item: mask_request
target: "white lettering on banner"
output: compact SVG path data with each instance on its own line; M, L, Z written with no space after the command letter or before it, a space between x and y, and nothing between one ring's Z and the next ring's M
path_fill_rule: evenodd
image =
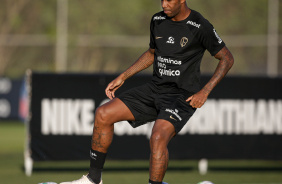
M192 117L179 133L180 135L191 134L218 134L237 135L274 134L282 135L282 100L266 100L262 99L258 100L214 100L212 99L207 101L203 107L197 110ZM56 135L92 135L95 103L93 100L82 100L60 99L43 99L41 104L42 112L42 119L41 130L42 134L47 135L51 134ZM117 136L130 135L144 135L149 138L151 133L154 122L151 122L134 129L129 125L127 121L122 121L115 124L114 132ZM109 99L104 99L101 103L101 105L109 101Z
M192 117L179 133L180 135L191 134L218 134L237 135L241 134L245 135L264 134L282 134L282 100L269 100L269 101L261 99L257 101L253 100L208 100L202 108L198 109ZM146 135L149 139L152 129L153 123L146 124L134 129L126 122L115 124L115 134L119 136L126 135Z
M95 106L95 102L90 99L75 99L77 100L69 99L43 99L41 103L41 131L43 135L47 135L51 134L56 135L73 135L71 134L80 135L91 135L93 130L94 113L93 113Z
M276 100L278 101L271 100L267 101L262 99L257 101L253 100L208 100L202 108L197 110L195 114L185 126L181 131L180 134L187 134L185 133L194 134L236 134L234 135L243 134L247 135L260 134L282 134L282 100Z

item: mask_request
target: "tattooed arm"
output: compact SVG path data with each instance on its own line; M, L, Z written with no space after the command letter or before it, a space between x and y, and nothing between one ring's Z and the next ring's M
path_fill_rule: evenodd
M200 108L206 101L208 97L208 96L213 89L221 80L227 73L229 71L233 64L234 63L234 59L231 53L228 49L227 47L223 47L215 56L215 58L219 60L219 63L215 71L215 72L210 80L200 91L193 95L189 97L186 101L189 102L190 100L190 105L195 108Z
M111 82L109 83L105 91L106 95L111 99L113 99L115 96L115 92L118 88L122 86L125 80L129 78L135 74L147 68L153 64L154 60L154 54L155 50L150 48L148 50L141 55L135 63L124 72Z

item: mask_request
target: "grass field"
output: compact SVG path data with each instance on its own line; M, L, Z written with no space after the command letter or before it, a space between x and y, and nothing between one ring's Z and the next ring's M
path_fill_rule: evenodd
M51 181L58 182L67 181L80 178L82 175L87 173L89 163L86 161L64 162L35 162L32 176L29 177L25 175L24 170L23 152L25 136L25 128L23 123L15 122L0 122L0 184L37 184L41 182ZM209 180L216 184L282 184L282 161L261 161L257 160L253 161L247 160L215 160L209 161L209 172L205 175L200 175L197 169L198 160L182 160L180 161L170 161L169 167L164 180L170 184L196 184L201 181L205 180ZM105 166L105 170L103 174L103 178L104 184L147 184L148 176L148 161L116 161L108 160Z

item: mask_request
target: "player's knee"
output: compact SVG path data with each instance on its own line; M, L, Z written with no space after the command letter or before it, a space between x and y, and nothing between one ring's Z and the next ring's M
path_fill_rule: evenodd
M95 123L104 124L110 123L109 120L110 119L109 116L110 116L108 112L107 114L107 109L105 107L101 106L97 108L95 114Z
M150 140L150 145L151 147L155 147L163 145L166 146L167 140L166 141L166 136L160 131L156 131L152 133Z

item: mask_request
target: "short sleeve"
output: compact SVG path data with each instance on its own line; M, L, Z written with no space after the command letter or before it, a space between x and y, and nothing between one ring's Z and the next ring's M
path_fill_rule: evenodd
M151 49L155 49L155 43L154 28L154 22L152 17L150 25L150 44L149 45Z
M210 53L213 56L217 54L225 45L225 44L218 34L217 33L215 29L212 24L211 24L206 20L201 29L200 34L200 41L203 45Z

